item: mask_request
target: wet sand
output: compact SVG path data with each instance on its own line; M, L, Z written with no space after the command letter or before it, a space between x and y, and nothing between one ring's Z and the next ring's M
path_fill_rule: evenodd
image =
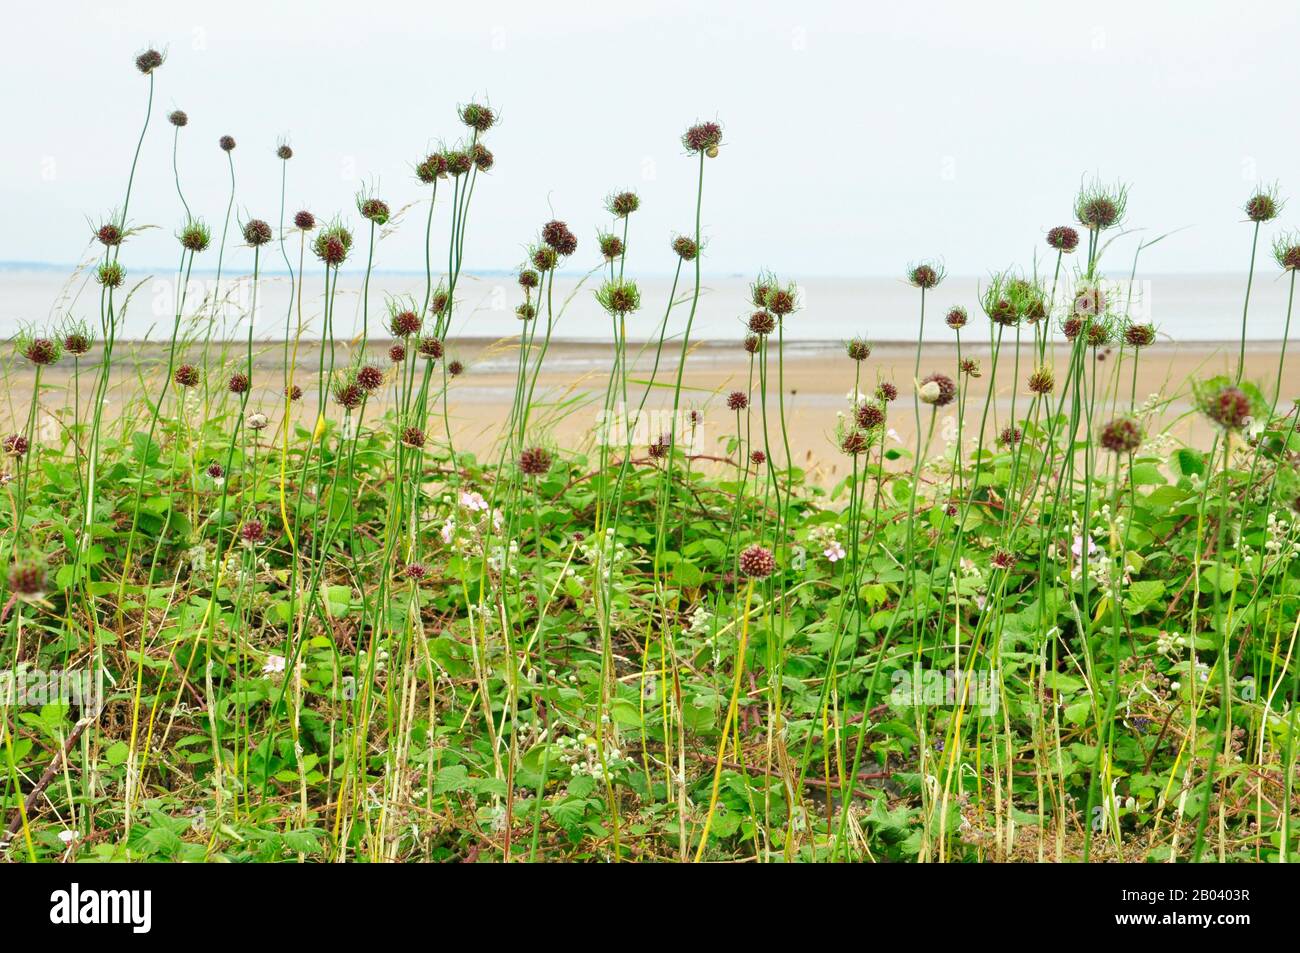
M901 393L887 421L904 448L914 442L914 345L880 344L860 366L848 359L839 343L787 345L784 363L784 399L792 457L825 482L842 476L847 460L836 447L837 415L848 412L857 370L861 392L872 393L878 381L892 381ZM591 449L601 425L601 410L613 352L609 344L556 342L550 346L536 388L530 428L538 439L572 450ZM457 449L489 452L510 410L518 358L518 340L459 340L448 348L448 357L464 362L465 373L450 382L448 418ZM682 412L701 411L693 449L700 454L723 456L737 421L725 405L728 392L739 389L752 395L754 444L761 447L758 372L738 343L731 341L693 344L683 376ZM1161 343L1140 352L1135 394L1139 405L1156 393L1168 402L1155 419L1181 440L1205 448L1213 435L1199 414L1189 413L1191 381L1236 370L1237 343ZM138 400L143 386L155 387L166 369L165 347L119 343L107 410L110 418L148 415ZM1013 392L1017 417L1027 413L1031 398L1025 383L1034 363L1029 346L1021 350L1018 376L1013 348L1005 345L1000 355L995 398L990 411L990 435L1011 421ZM634 440L643 447L668 427L680 342L666 346ZM268 414L274 427L282 414L283 344L257 343L252 408ZM1112 393L1120 413L1129 407L1134 354L1113 349L1096 363L1099 392L1106 396L1102 419L1112 416ZM40 421L48 432L70 417L73 364L68 356L43 374ZM9 431L28 412L33 370L21 361L7 366L5 402L0 410ZM294 377L306 394L295 409L308 423L315 412L320 351L315 341L300 344ZM990 348L963 344L962 356L979 360L984 376L970 380L965 428L969 438L978 422L991 371ZM1279 344L1269 342L1248 346L1246 376L1271 395L1277 373ZM629 398L634 410L643 397L654 361L653 349L632 344ZM953 344L925 344L921 357L921 376L937 371L956 377L957 352ZM779 444L775 348L769 354L768 408L770 437ZM942 446L942 433L955 425L956 404L937 410L934 447ZM94 361L83 361L80 370L83 411L96 368ZM1290 408L1295 363L1289 359L1280 409ZM229 371L242 363L242 344L231 343L223 354ZM388 368L387 341L373 344L374 362ZM1067 345L1057 342L1055 365L1059 387ZM340 344L335 361L344 367L353 355ZM443 435L441 419L429 427L436 439ZM922 426L928 426L930 410L923 407ZM683 417L678 433L686 434L690 426ZM615 420L615 443L624 440ZM373 398L366 416L374 420Z

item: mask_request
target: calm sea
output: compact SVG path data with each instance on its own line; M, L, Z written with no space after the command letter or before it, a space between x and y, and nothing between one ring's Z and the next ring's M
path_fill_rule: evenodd
M814 277L800 285L802 309L786 320L786 339L798 342L841 341L859 335L876 342L916 340L920 293L899 279L876 277ZM1153 275L1108 283L1105 293L1137 318L1155 322L1162 338L1183 341L1227 341L1239 337L1245 274ZM0 265L0 335L8 337L24 326L57 326L68 314L99 328L99 288L84 270ZM513 311L522 294L510 274L463 275L452 335L491 338L513 335L519 328ZM249 276L226 275L218 288L212 272L191 277L184 308L192 331L216 319L215 336L243 337L253 297ZM739 276L707 276L692 327L694 339L734 340L743 336L745 319L750 310L747 279ZM557 277L554 299L556 339L600 342L611 338L611 321L592 299L599 275ZM128 284L142 282L132 296L121 334L130 339L164 340L170 335L175 311L176 277L163 272L128 275ZM978 294L984 278L950 276L939 288L929 293L924 338L937 341L952 340L942 318L949 307L963 304L973 315L968 335L987 335L988 322L979 315ZM1248 337L1258 342L1283 338L1288 283L1271 266L1256 273L1251 301ZM424 300L424 274L377 272L371 276L369 318L370 336L380 336L390 299ZM262 277L253 329L258 340L284 337L289 279L283 274ZM671 277L639 278L643 307L628 319L629 338L644 339L656 336L671 292ZM346 273L340 278L335 313L335 337L352 336L362 328L362 273ZM321 275L310 269L302 314L307 337L319 334L322 299ZM670 324L670 335L678 333L688 317L690 285L683 279ZM1070 291L1063 280L1056 300L1065 301Z

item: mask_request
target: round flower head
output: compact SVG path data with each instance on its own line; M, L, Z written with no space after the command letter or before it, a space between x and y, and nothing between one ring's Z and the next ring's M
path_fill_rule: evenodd
M756 466L762 466L766 461L766 455L764 451L756 449L750 452L750 462Z
M421 356L430 359L438 359L442 357L444 352L443 344L439 338L432 336L427 336L420 339L418 347L418 351Z
M334 401L349 412L359 406L365 398L365 391L353 380L343 379L336 382L333 389Z
M706 153L711 157L715 157L722 140L722 128L717 122L704 122L690 126L682 137L683 146L691 153Z
M1244 210L1249 220L1253 222L1262 224L1270 221L1277 217L1283 204L1279 199L1276 186L1268 186L1259 188L1245 203Z
M411 563L404 568L403 573L404 577L414 582L418 582L426 577L428 573L427 567L419 563Z
M268 223L259 219L252 219L243 226L243 236L245 241L249 246L258 247L271 241L273 236L272 230Z
M402 309L390 314L390 329L395 337L408 337L419 333L422 325L420 317L413 309Z
M425 443L425 434L419 427L411 426L404 429L402 433L401 440L402 444L413 449L422 449Z
M1028 386L1031 392L1038 395L1050 394L1054 388L1054 377L1052 369L1047 366L1042 366L1033 371L1028 380Z
M840 448L846 455L855 456L865 452L869 449L870 443L869 438L862 431L856 429L848 431L841 439Z
M1014 568L1016 558L1014 553L1004 550L997 550L991 558L991 564L994 568L1005 571Z
M756 334L750 334L745 337L743 344L744 350L751 355L755 354L762 348L762 337Z
M1222 428L1235 431L1243 429L1252 418L1253 410L1251 398L1242 388L1232 385L1210 385L1196 388L1196 396L1198 404L1203 413Z
M648 453L651 458L656 459L662 459L668 456L670 445L669 437L665 434L662 434L648 446Z
M1088 346L1095 348L1106 347L1112 342L1112 334L1113 328L1109 322L1099 319L1089 321L1086 330L1086 338Z
M1127 199L1127 187L1120 183L1106 185L1096 179L1082 188L1075 202L1075 219L1083 226L1092 231L1099 231L1116 226L1123 220L1126 211Z
M876 398L885 403L891 402L897 399L898 395L897 387L893 383L887 382L881 382L878 386L875 394Z
M47 583L45 565L34 561L25 561L15 564L9 571L8 579L10 591L22 601L39 601L45 596Z
M306 210L301 210L294 215L294 223L297 228L303 231L309 231L315 228L316 223L315 216L310 212Z
M855 420L858 427L867 431L880 427L885 423L886 416L883 407L875 402L864 402L858 406L855 412Z
M382 387L384 380L384 373L380 368L373 365L365 365L358 370L356 376L356 383L368 392L372 392Z
M1273 254L1276 261L1282 269L1294 272L1300 270L1300 232L1293 231L1277 236L1273 244Z
M991 321L1005 327L1015 326L1019 320L1020 316L1011 292L1011 279L1005 274L995 276L983 293L981 299L981 306Z
M623 191L610 195L606 200L606 208L610 214L617 218L625 218L639 209L640 199L634 191Z
M978 360L971 358L963 358L959 363L958 368L960 373L968 377L977 378L981 377L981 367Z
M185 127L188 123L188 116L183 110L175 110L169 114L168 121L174 126L178 128Z
M968 322L968 314L965 308L960 306L954 306L947 314L945 320L948 327L954 330L959 330L966 326Z
M1076 316L1070 316L1062 322L1062 332L1068 341L1073 341L1080 333L1083 329L1084 325L1084 320Z
M236 145L235 139L229 135L222 135L219 140L219 147L224 151L228 153L232 152Z
M784 287L774 286L769 288L766 298L766 304L768 309L779 318L789 315L798 308L797 294L794 285Z
M749 406L749 399L746 393L742 391L733 391L728 396L726 401L728 409L737 412L744 410Z
M699 251L699 245L694 239L683 235L677 235L672 242L672 248L682 261L693 261L698 257Z
M549 272L555 268L558 261L558 255L555 249L546 244L534 248L531 253L530 260L536 270L542 273Z
M116 288L121 286L125 278L126 272L122 265L115 261L105 261L98 266L95 277L97 282L105 288Z
M458 177L468 172L473 164L472 157L465 150L451 150L444 153L447 171L451 176Z
M573 254L577 247L578 241L566 224L562 221L552 220L544 225L542 229L542 238L546 245L555 250L558 255L566 257Z
M640 305L640 295L639 290L635 282L619 279L611 281L606 281L596 293L597 302L610 314L621 316L636 311Z
M96 232L96 237L98 241L106 247L115 247L120 245L125 237L121 228L115 223L110 221L101 225Z
M533 447L523 450L520 454L518 460L518 467L521 473L535 477L545 475L552 467L552 457L549 451L541 447Z
M529 302L523 302L517 306L515 310L516 316L519 320L524 321L533 320L536 316L536 307Z
M494 155L487 147L480 143L475 143L469 151L470 157L476 169L481 172L486 172L490 171L494 164L495 160Z
M289 402L297 402L303 397L303 389L298 385L294 384L286 386L285 395Z
M402 344L396 343L389 348L388 355L391 362L395 364L401 363L406 359L407 353L406 347Z
M210 230L201 220L192 219L187 222L178 235L178 239L185 250L195 254L203 252L209 245L211 239Z
M265 414L259 412L255 412L248 415L246 419L246 424L252 431L259 431L268 427L269 420Z
M318 232L313 242L313 252L319 260L328 266L337 268L347 259L352 243L352 235L347 229L340 225L333 225Z
M465 366L461 361L452 359L446 366L446 370L451 377L456 377L465 372Z
M526 268L520 271L518 277L518 283L527 292L538 287L540 280L538 272L532 269Z
M265 536L265 528L262 522L256 519L250 519L243 526L241 532L241 536L244 542L250 545L255 545L262 542Z
M1048 231L1046 240L1049 247L1063 253L1073 253L1077 247L1079 242L1079 235L1076 229L1069 226L1055 226Z
M377 198L359 195L357 201L357 208L362 217L376 225L383 226L390 220L390 209L387 203Z
M610 233L598 233L598 245L601 253L607 262L618 258L624 251L624 246L622 240L617 236Z
M287 142L282 141L277 145L276 154L278 158L284 161L291 159L293 155L293 151L291 147Z
M54 364L61 355L62 348L60 343L52 339L43 337L34 337L22 341L20 349L23 356L34 365L43 366Z
M744 575L752 579L762 579L770 576L776 571L776 562L771 552L759 545L754 544L742 551L739 557L739 568Z
M0 443L0 447L5 455L12 457L18 457L26 454L29 448L29 442L25 436L21 434L10 434L3 439Z
M1112 452L1119 453L1131 453L1140 447L1143 439L1143 432L1141 427L1135 419L1127 417L1122 417L1114 420L1104 426L1101 431L1099 440L1102 447Z
M748 327L749 331L757 335L767 335L773 332L776 327L776 321L774 316L769 312L765 310L761 310L753 313L748 322Z
M164 54L153 48L150 48L137 55L135 62L137 69L142 73L148 75L163 64L165 58Z
M846 347L846 351L849 358L856 362L861 362L866 360L870 357L871 351L871 345L866 341L859 338L854 338L847 343Z
M229 392L237 395L241 395L248 391L250 384L250 380L247 374L240 372L236 372L229 378L227 387Z
M487 131L496 123L497 119L495 112L487 105L475 103L469 103L459 108L459 115L462 122L467 126L481 133Z
M90 337L85 333L81 331L72 331L65 335L63 344L66 351L74 356L79 356L85 354L90 350L92 343Z
M439 316L444 315L449 309L451 302L451 298L449 292L440 285L431 295L429 309L430 313Z
M188 388L196 386L200 381L200 373L197 367L191 364L183 364L174 372L174 379L177 385Z
M917 265L909 267L908 280L913 286L924 290L932 289L938 285L944 276L943 266L929 261Z
M1023 435L1019 427L1009 426L1003 428L998 437L998 443L1009 448L1014 447L1021 442Z
M936 407L941 407L950 404L956 397L956 386L952 379L940 373L934 373L921 380L918 395L923 402L931 404ZM929 385L934 385L932 389Z
M215 481L219 481L224 479L225 472L223 466L217 462L213 462L206 468L206 472L209 477Z
M433 153L417 164L415 170L417 179L424 184L432 184L437 180L446 176L448 171L448 162L446 156L442 153Z
M1156 331L1153 325L1146 323L1141 324L1129 323L1124 330L1124 341L1131 347L1138 349L1149 346L1155 342L1156 336Z

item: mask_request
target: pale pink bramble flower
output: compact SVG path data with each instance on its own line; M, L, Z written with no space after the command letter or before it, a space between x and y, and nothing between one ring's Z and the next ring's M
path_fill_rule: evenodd
M834 563L846 557L846 550L840 542L836 541L832 541L823 549L823 554L827 560Z

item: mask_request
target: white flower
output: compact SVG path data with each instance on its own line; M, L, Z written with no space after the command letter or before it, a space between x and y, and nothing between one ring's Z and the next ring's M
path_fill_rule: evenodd
M455 535L455 521L449 517L444 523L441 529L440 534L445 545L450 545Z
M77 835L75 831L69 830L63 830L58 835L59 840L66 845L70 844L77 839Z
M248 427L255 431L259 431L265 428L268 424L268 419L265 414L259 412L255 412L248 415L246 422Z
M286 659L282 656L274 654L269 654L262 668L262 674L267 675L280 674L284 672L286 668Z
M845 557L846 553L845 549L842 544L837 541L833 541L826 546L822 553L828 561L834 563Z
M866 399L869 396L855 389L846 392L845 398L850 404L857 405Z

